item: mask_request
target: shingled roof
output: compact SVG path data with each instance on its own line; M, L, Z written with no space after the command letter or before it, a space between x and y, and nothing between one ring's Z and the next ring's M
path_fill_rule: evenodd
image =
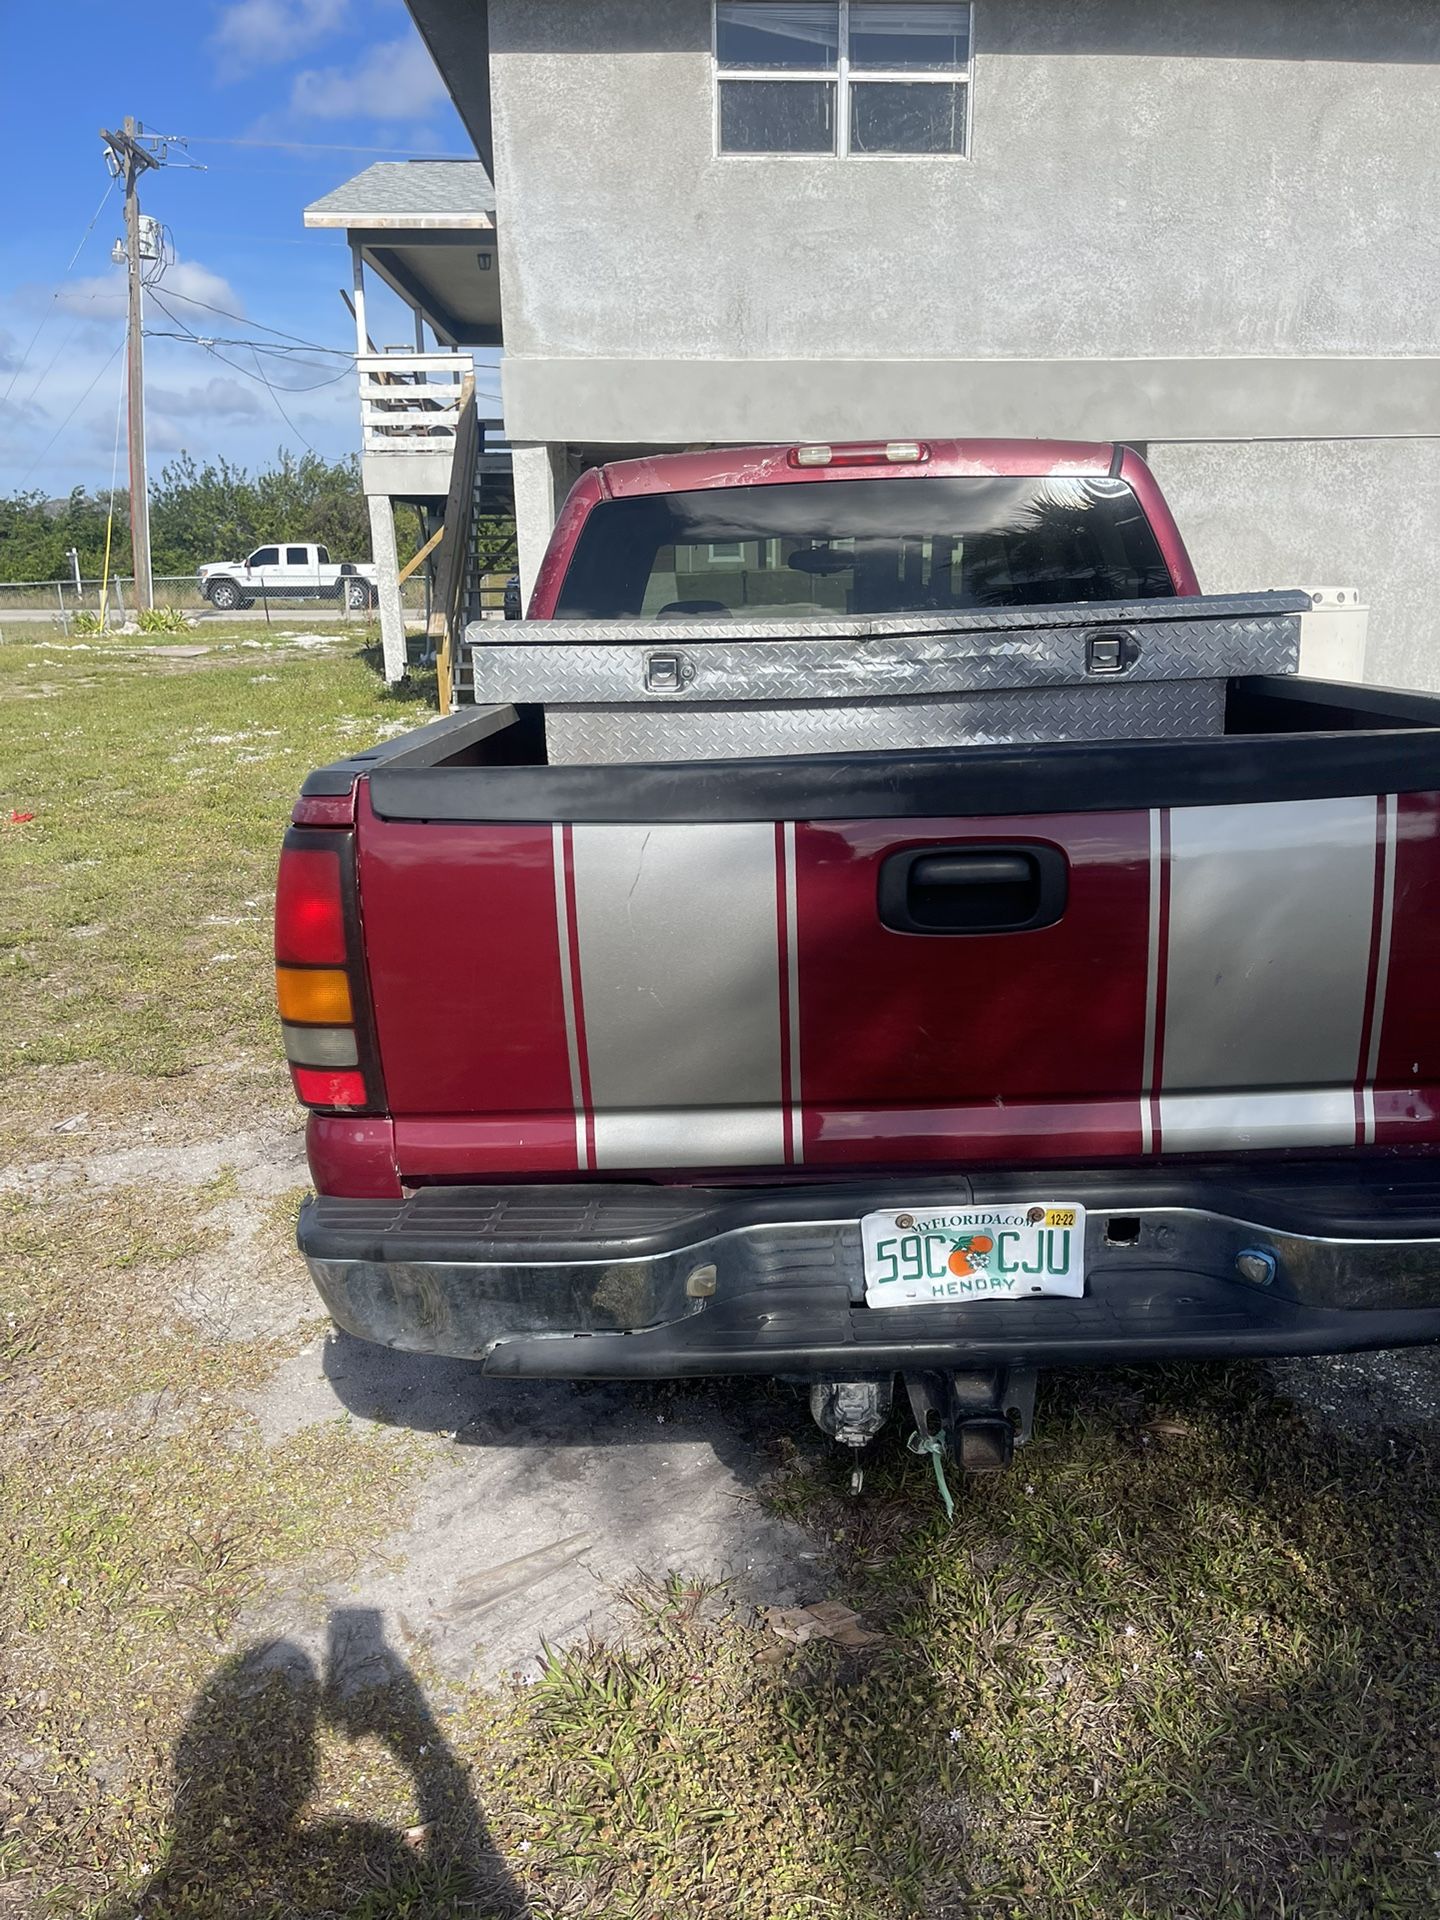
M319 228L489 228L494 227L495 191L484 165L479 160L457 160L377 162L304 209L304 225Z

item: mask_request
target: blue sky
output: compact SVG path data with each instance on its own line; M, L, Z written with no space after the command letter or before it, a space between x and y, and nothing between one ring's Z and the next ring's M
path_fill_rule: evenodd
M154 0L122 8L103 0L0 0L4 53L0 95L13 155L0 240L0 494L109 485L123 361L124 273L109 257L123 224L117 189L80 245L108 183L98 131L132 113L149 129L191 137L170 159L203 164L203 173L175 164L142 180L142 207L167 225L175 251L157 292L184 325L205 336L267 340L260 323L320 346L353 351L355 333L338 293L351 279L343 237L302 228L302 207L394 148L393 157L474 154L401 0ZM151 476L184 448L201 461L222 455L247 467L268 463L280 446L337 455L358 446L358 410L352 374L333 356L259 357L279 401L265 389L248 348L149 338L145 346ZM376 283L368 321L378 345L413 341L410 314ZM152 304L146 326L181 331Z

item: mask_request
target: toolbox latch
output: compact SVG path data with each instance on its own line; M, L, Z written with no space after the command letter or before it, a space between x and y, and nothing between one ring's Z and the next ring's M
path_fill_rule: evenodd
M1133 635L1120 628L1092 632L1087 639L1086 652L1086 673L1093 675L1113 675L1125 672L1139 656L1139 646Z
M677 693L692 676L692 670L682 655L675 653L655 653L648 656L645 663L645 685L647 691L659 693Z

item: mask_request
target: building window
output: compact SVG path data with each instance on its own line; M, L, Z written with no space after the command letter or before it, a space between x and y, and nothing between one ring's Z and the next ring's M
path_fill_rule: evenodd
M718 0L714 6L718 149L723 154L905 155L958 156L966 152L970 86L972 6L965 0Z

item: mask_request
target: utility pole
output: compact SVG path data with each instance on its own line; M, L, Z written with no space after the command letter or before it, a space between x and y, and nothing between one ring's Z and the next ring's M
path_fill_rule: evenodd
M128 403L127 438L129 462L129 504L135 586L138 605L147 609L153 605L146 464L143 374L143 310L141 234L137 181L145 170L159 166L159 160L137 142L137 124L134 116L126 116L121 133L101 129L101 136L110 150L116 177L123 177L125 189L125 254L128 270L127 391Z

